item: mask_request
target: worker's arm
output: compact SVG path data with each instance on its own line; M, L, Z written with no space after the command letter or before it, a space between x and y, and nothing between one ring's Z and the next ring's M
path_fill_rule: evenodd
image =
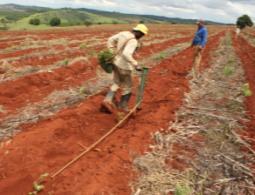
M191 43L191 47L195 46L197 42L198 38L198 31L196 31L196 32L193 39Z
M107 44L107 48L114 51L118 42L119 38L119 34L117 34L113 36L108 39Z
M122 54L125 59L134 66L137 66L138 64L138 63L133 57L133 55L138 45L137 40L135 39L133 39L129 41L124 49Z

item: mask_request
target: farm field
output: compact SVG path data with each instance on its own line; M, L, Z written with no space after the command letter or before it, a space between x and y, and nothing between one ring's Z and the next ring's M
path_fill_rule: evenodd
M109 131L116 123L116 117L100 111L100 105L111 82L111 76L103 72L97 62L97 53L105 47L107 38L120 31L128 30L133 26L116 24L84 27L57 28L53 30L29 31L12 31L0 32L0 194L11 195L27 194L33 190L33 184L43 173L50 173L44 184L45 188L40 194L62 195L67 194L136 194L152 194L161 190L162 194L173 194L177 185L192 187L202 193L219 193L254 194L254 187L255 122L255 94L246 97L245 90L255 91L255 30L250 30L236 37L232 26L208 26L209 33L208 44L203 52L201 78L195 80L191 78L194 50L190 46L196 27L192 25L173 25L161 24L149 25L150 34L144 38L142 45L135 57L143 64L150 67L142 109L92 151L54 178L49 177ZM138 82L136 78L130 107L135 104L135 95ZM208 175L202 175L202 169ZM248 82L248 89L244 89ZM210 165L210 169L204 162Z

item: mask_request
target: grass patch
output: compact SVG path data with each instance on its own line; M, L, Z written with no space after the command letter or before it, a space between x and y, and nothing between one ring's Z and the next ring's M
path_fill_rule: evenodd
M233 75L234 71L234 68L232 66L226 65L224 68L224 74L225 76L229 76Z
M8 26L11 30L28 29L44 29L51 28L50 23L51 19L56 17L60 19L61 19L61 24L60 26L64 27L71 26L75 26L84 25L88 26L88 24L92 25L93 24L110 24L127 23L125 21L95 14L84 11L75 10L71 9L60 9L58 10L51 10L44 12L40 13L36 13L23 17L18 20L8 24ZM41 25L32 25L28 22L32 19L36 19L40 20Z
M86 43L82 43L81 45L80 43L80 49L86 49L87 48L87 44Z
M178 183L176 186L175 190L174 195L190 195L192 194L192 190L188 185L188 184L181 183L183 184Z
M156 59L154 60L162 60L166 58L167 56L167 54L163 52L162 52L154 58Z
M65 67L66 66L69 64L69 60L67 59L65 59L63 63L64 63Z

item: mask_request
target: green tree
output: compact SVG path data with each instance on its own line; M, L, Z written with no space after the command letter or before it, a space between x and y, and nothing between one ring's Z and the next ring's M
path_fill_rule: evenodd
M41 21L40 23L40 19L36 18L32 18L29 20L29 24L34 25L40 25Z
M53 26L59 26L61 23L61 19L57 17L55 17L50 20L50 25Z
M2 25L1 30L7 30L8 29L7 25L8 21L6 18L2 18L1 17L0 22Z
M243 29L248 26L251 27L253 26L253 22L249 16L248 15L244 15L240 17L237 19L237 20L236 24L238 28Z
M87 19L84 23L84 25L88 27L92 25L93 23L91 21L87 21Z

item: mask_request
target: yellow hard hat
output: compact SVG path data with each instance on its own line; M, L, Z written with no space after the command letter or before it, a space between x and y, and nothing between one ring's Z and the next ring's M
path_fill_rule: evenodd
M148 34L149 29L143 24L139 24L134 28L133 29L133 30L142 32L142 33L146 35L147 34Z

